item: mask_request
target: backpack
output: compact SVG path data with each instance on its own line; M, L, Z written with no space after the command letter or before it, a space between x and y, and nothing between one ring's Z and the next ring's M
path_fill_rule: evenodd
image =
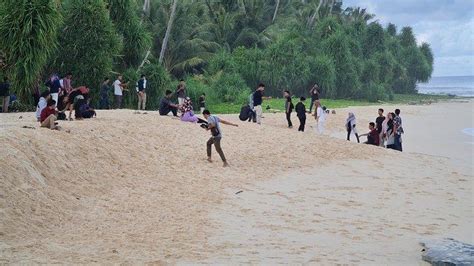
M245 121L250 118L250 113L251 109L249 105L246 105L242 106L239 116L239 118L241 121Z

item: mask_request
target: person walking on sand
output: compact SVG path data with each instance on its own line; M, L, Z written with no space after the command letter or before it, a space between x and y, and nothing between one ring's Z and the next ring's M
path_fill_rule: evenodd
M222 132L221 130L220 123L233 126L238 127L238 125L221 119L219 117L212 115L209 110L204 110L202 114L207 119L208 125L207 130L211 130L211 136L207 143L207 160L212 163L212 156L211 158L212 149L212 145L214 145L216 150L220 156L223 162L223 166L227 168L228 164L221 147Z
M383 115L384 111L382 108L379 108L378 111L378 116L375 121L376 127L375 127L379 135L379 146L384 146L383 128L383 123L385 120L385 116Z
M138 111L147 109L146 108L146 91L147 83L146 76L143 74L142 74L140 79L137 83L137 87L138 105Z
M315 83L313 87L310 89L311 103L309 112L311 113L312 111L313 106L315 101L319 101L320 97L320 89L318 85L318 84Z
M56 104L55 100L51 99L49 99L47 103L47 107L44 108L41 112L40 119L41 127L49 128L49 129L53 130L58 129L56 122L57 119L56 112L55 108Z
M182 79L181 79L178 85L176 90L176 94L178 98L178 105L182 105L184 103L186 96L186 84L184 80Z
M265 90L265 85L262 83L260 83L257 88L255 92L253 94L253 107L254 111L256 114L256 120L257 124L261 124L262 115L263 111L262 107L264 90Z
M292 102L290 92L287 90L286 89L283 93L283 95L285 99L285 111L286 117L288 124L288 128L292 128L293 126L291 120L291 114L293 110L294 107Z
M307 99L304 97L300 97L300 101L296 104L295 110L297 114L298 120L299 118L300 125L298 129L298 131L304 132L306 120L306 108L304 104L304 101Z
M127 84L122 82L123 77L121 76L123 75L118 75L117 79L115 80L113 84L114 88L115 102L115 108L117 109L121 109L122 107L123 92L125 89L127 85Z
M346 120L347 138L348 141L350 141L350 136L353 132L356 137L358 143L360 143L360 142L356 127L356 118L354 114L355 113L350 112L348 113L348 117Z
M317 115L316 119L317 121L317 132L322 135L324 133L325 127L326 117L327 119L326 107L322 106L319 104L316 111L315 115Z
M402 120L400 116L400 109L396 109L395 112L395 116L393 117L394 131L394 141L395 149L401 152L402 152L402 140L401 136L404 132L402 124Z

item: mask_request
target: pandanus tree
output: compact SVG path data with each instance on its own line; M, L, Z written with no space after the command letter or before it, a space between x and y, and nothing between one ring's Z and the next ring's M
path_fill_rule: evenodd
M20 99L27 100L32 93L34 88L37 84L44 68L56 48L58 28L61 18L56 1L50 0L8 0L0 2L0 50L5 54L5 70L10 77L12 84L13 91L16 92Z

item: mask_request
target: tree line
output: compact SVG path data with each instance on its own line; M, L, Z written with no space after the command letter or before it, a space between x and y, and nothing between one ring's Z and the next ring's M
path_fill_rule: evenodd
M74 73L74 86L87 85L96 96L102 80L120 73L133 84L142 73L148 77L150 108L157 108L159 98L165 90L173 88L179 79L186 79L192 99L204 92L208 95L208 102L242 103L246 101L251 91L260 81L266 85L268 95L279 95L287 89L297 96L306 95L309 88L316 82L321 88L324 96L330 98L364 99L372 101L389 99L396 93L416 93L416 83L429 81L433 70L433 56L429 43L418 45L412 28L404 27L400 30L393 24L381 25L374 15L359 7L344 8L341 0L62 0L6 0L0 3L0 75L8 75L12 84L12 89L22 101L28 102L36 88L43 89L44 80L52 73ZM137 96L132 91L124 97L124 104L133 107Z

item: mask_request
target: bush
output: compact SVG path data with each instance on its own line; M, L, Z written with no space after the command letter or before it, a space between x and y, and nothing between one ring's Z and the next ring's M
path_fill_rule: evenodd
M152 62L151 64L144 66L141 72L137 73L137 77L135 81L130 83L130 91L134 90L132 93L136 95L131 97L137 97L135 91L135 82L138 81L138 76L145 73L147 80L147 90L146 88L147 96L147 110L157 110L159 107L159 100L163 97L165 90L169 89L174 91L171 86L171 79L169 73L160 65L156 62Z
M212 102L219 102L234 103L238 104L246 102L250 93L250 90L247 86L245 82L239 74L234 73L230 74L226 73L220 73L218 77L214 80L211 86L211 91L209 95Z

